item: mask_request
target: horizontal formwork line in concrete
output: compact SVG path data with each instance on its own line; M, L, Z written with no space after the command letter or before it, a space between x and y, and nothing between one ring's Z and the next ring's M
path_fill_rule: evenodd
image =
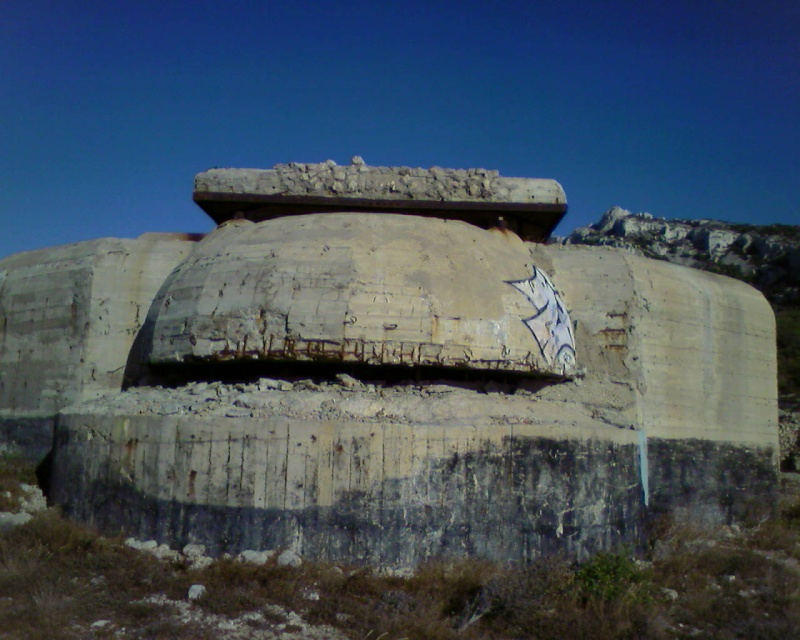
M740 320L735 318L731 319L714 318L698 315L690 317L668 317L662 316L635 321L630 324L637 326L643 325L649 328L661 326L668 327L680 327L679 332L689 332L693 330L713 330L716 334L753 337L770 336L774 330L774 323L773 316L767 316L757 322L753 321L752 317Z
M662 340L641 339L638 343L643 350L649 347L651 351L668 352L670 356L679 357L682 353L691 352L701 352L708 355L718 356L722 359L739 359L743 356L747 357L748 361L762 361L771 362L775 359L770 356L771 342L760 345L748 345L745 349L741 349L741 342L733 343L733 348L729 345L722 345L717 342L708 345L699 337L694 337L694 343L684 346L675 344L675 340L668 339ZM669 363L662 359L658 361L667 367ZM646 359L648 354L642 353L640 357Z
M705 387L703 379L699 376L692 382L685 384L679 384L686 380L686 376L652 376L662 381L668 377L672 383L668 391L660 391L656 389L649 389L646 393L648 403L658 404L658 398L663 398L664 404L675 407L695 407L702 406L713 400L708 398L708 391ZM730 387L736 382L736 378L730 379L716 378L708 384L715 390L719 391L717 402L726 402L741 408L745 406L747 400L752 401L769 400L774 397L775 387L771 384L759 383L755 385L743 384L737 385L739 393L735 393L735 400L722 392L724 387ZM741 393L744 389L753 390L763 390L763 395Z

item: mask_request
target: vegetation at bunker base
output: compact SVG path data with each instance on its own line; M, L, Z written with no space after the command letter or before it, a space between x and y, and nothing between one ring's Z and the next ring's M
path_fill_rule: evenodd
M121 539L105 538L62 518L54 509L39 513L29 523L0 533L0 638L182 638L273 637L268 633L304 634L317 628L355 639L622 638L796 638L800 622L800 491L786 492L780 518L773 522L754 522L744 529L697 530L678 523L664 523L644 560L624 552L599 554L579 565L557 557L542 559L528 566L507 566L476 560L428 563L409 577L385 575L363 568L306 563L296 568L278 566L274 559L262 566L233 559L220 559L199 570L183 560L159 560L147 553L128 548ZM15 460L0 463L3 491L7 491L15 472L28 480L30 472ZM190 603L186 594L193 583L206 586L206 594ZM184 615L167 605L167 601L184 605ZM236 622L244 635L229 635Z
M13 511L23 494L21 484L36 485L37 481L35 470L29 462L24 457L7 453L0 453L0 512Z
M800 408L800 308L776 309L779 389L782 404Z

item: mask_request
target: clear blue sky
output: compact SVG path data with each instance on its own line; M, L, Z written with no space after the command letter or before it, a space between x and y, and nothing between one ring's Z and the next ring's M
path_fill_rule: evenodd
M183 0L4 0L0 17L0 257L17 251L105 236L133 237L146 231L209 231L212 223L191 201L193 174L212 167L267 167L286 161L346 163L359 154L370 164L497 168L504 176L555 177L566 189L570 210L557 233L594 221L613 204L663 217L708 217L740 222L800 224L800 3L796 0L476 1Z

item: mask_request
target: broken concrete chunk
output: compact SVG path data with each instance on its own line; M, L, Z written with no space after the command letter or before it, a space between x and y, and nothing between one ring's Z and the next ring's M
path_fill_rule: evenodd
M365 387L361 382L353 377L346 373L340 373L335 376L338 382L344 387L350 389L357 389Z
M262 391L271 390L290 391L295 387L291 382L284 380L279 380L267 378L260 378L258 382L258 389Z

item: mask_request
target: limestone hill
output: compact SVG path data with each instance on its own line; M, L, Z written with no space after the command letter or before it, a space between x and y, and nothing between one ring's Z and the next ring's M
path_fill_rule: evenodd
M607 211L597 223L576 229L567 238L558 240L564 244L606 245L625 248L645 256L727 275L746 281L762 291L775 307L800 306L800 226L732 224L714 220L700 219L695 220L654 218L650 213L633 213L619 207L613 207Z

